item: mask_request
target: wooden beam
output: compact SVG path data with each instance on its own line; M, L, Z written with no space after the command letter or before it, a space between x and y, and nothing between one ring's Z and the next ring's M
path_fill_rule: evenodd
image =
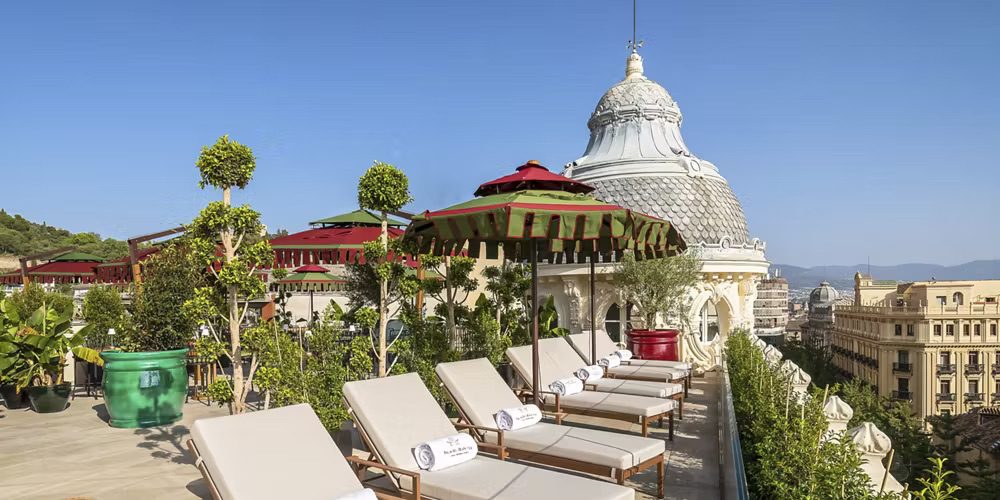
M25 285L29 284L30 280L28 273L28 269L27 262L34 260L38 260L53 256L57 256L67 253L76 249L76 247L70 246L45 251L19 258L21 270L22 284Z
M141 269L138 260L138 244L167 236L184 233L186 229L182 225L174 228L149 234L136 236L128 239L130 265L132 272L132 279L135 284L141 283Z

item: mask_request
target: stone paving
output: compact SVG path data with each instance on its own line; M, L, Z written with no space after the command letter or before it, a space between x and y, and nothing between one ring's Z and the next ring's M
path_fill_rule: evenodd
M54 414L36 414L28 410L9 410L0 405L0 499L174 499L211 498L184 445L190 427L196 419L227 414L226 409L195 402L186 405L183 420L176 425L147 429L114 429L106 425L107 414L102 400L78 396L66 411ZM675 441L667 443L666 497L670 499L720 499L718 402L720 388L718 375L710 374L704 378L696 378L685 406L685 417L675 426ZM639 425L589 417L567 419L569 424L638 432ZM641 491L655 491L655 468L632 478L627 484ZM653 427L651 435L666 438L667 430ZM652 498L640 492L636 498Z

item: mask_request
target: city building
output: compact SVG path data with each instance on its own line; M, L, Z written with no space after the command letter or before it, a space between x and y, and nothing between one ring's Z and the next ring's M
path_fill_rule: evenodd
M844 374L871 382L880 394L911 402L916 413L921 417L946 412L963 413L977 407L1000 404L1000 280L958 281L928 281L901 283L878 281L858 273L855 277L855 305L837 307L830 345L834 362Z
M848 297L841 296L837 290L829 283L824 281L810 293L807 305L807 311L806 322L801 325L801 337L803 341L820 346L829 346L831 332L833 328L835 317L835 312L838 306L849 305L853 301Z
M694 155L683 140L681 133L682 116L677 104L665 88L645 76L642 57L635 50L628 56L624 79L614 85L602 96L588 122L591 137L583 156L565 166L564 175L595 187L596 198L671 221L678 230L691 250L703 260L703 280L690 294L691 303L690 316L695 331L685 333L682 344L685 358L708 365L712 362L705 343L738 327L752 328L754 324L753 304L757 294L756 282L766 274L769 265L765 258L765 243L757 238L751 238L741 204L715 165ZM540 294L553 296L561 324L574 332L590 329L589 268L586 264L540 265ZM617 335L624 331L625 303L618 290L610 281L613 266L599 264L595 296L596 326ZM661 318L664 324L674 322L669 318Z
M786 327L789 321L788 298L788 281L778 275L773 277L769 275L757 284L757 296L754 302L754 333L764 341L773 344L782 344L784 339Z

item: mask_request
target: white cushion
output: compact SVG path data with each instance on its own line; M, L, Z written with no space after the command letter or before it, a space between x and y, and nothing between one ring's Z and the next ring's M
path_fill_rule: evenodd
M329 499L361 490L362 486L338 448L309 405L297 405L231 416L198 419L192 426L191 436L222 498L226 500L246 500L284 498L311 499Z

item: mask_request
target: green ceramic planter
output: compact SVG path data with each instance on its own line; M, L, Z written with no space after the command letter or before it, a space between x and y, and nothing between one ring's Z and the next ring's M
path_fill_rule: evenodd
M125 428L151 427L171 424L181 419L183 407L188 388L186 357L188 348L168 351L127 353L116 351L102 352L101 357L105 360L103 382L104 398L112 427Z
M62 384L47 386L30 386L25 389L33 409L37 413L54 413L64 411L68 405L72 387L71 383L64 383Z

